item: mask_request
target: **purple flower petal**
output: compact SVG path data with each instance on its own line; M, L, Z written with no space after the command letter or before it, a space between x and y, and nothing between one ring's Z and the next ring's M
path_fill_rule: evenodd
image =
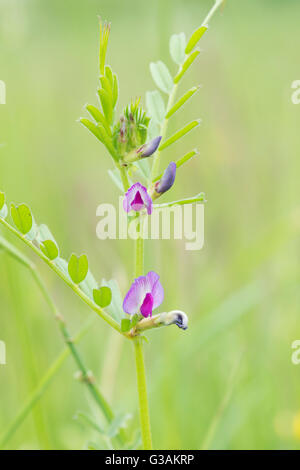
M141 276L135 280L127 293L123 302L123 310L128 314L132 315L138 312L142 304L147 293L147 284L145 276Z
M151 271L145 276L140 276L134 281L125 297L123 304L123 310L128 314L132 315L140 311L142 315L146 317L152 315L152 310L158 307L162 302L164 298L164 291L159 279L159 275L153 271Z
M140 309L141 314L145 317L152 316L153 302L153 297L151 293L147 293L141 306Z
M156 272L152 271L150 271L146 276L147 284L147 288L149 285L149 288L152 292L152 289L155 284L159 279L160 277Z
M126 212L130 212L132 210L138 212L146 207L148 215L152 213L152 200L148 193L146 188L138 182L129 188L124 197L123 203L123 207Z

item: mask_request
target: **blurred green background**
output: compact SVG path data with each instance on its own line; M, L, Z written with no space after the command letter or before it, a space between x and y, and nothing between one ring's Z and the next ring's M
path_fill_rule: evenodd
M201 41L203 53L186 76L181 91L201 82L202 89L171 122L170 133L188 120L202 117L202 126L164 153L163 164L197 146L201 154L178 172L176 185L164 200L191 196L204 190L209 201L205 207L205 247L199 252L185 251L182 241L149 241L146 245L146 268L158 271L166 291L163 310L184 309L190 316L190 328L184 333L174 327L149 333L150 343L145 346L154 446L159 449L195 449L202 448L249 449L300 448L300 367L291 363L291 343L300 337L299 306L299 135L300 107L291 103L291 82L299 78L299 33L300 3L295 0L228 0L212 21L209 31ZM126 0L64 0L0 0L0 78L7 86L7 105L0 105L0 188L6 192L9 201L29 203L38 222L48 224L67 257L73 252L87 252L93 273L98 279L116 277L124 294L133 278L133 243L129 241L99 241L96 237L96 207L103 202L117 202L118 195L106 172L112 165L107 152L76 120L84 114L83 105L87 102L95 104L98 73L98 15L113 22L107 60L120 77L119 110L133 98L155 88L149 72L149 62L163 59L175 73L168 51L168 42L171 34L183 31L188 35L200 24L212 4L211 0ZM7 346L7 366L0 366L0 434L4 432L43 374L64 347L58 328L30 275L0 251L0 338ZM39 402L35 416L30 415L7 444L6 448L45 448L58 449L85 448L87 440L98 440L93 432L73 419L78 409L91 414L92 404L84 386L73 378L77 368L69 357ZM114 409L133 413L132 429L138 425L134 359L129 341L124 343L98 318L80 344L80 349ZM95 315L44 265L35 260L72 332L77 332L88 316ZM28 362L30 350L36 363L36 374ZM32 256L25 248L14 240L27 255Z

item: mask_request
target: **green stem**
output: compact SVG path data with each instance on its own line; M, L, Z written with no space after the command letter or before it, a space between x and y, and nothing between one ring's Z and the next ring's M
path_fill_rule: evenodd
M223 2L225 0L215 0L215 3L204 20L202 24L204 26L206 26L209 22L212 17L218 8Z
M144 249L143 228L143 219L141 219L137 227L138 232L139 230L139 235L136 241L135 258L135 277L143 276L144 272Z
M145 367L143 353L143 345L142 343L143 339L138 335L134 340L135 355L136 363L137 383L139 398L139 403L140 419L141 429L143 448L145 450L152 450L152 442L150 422L148 400L147 394L146 379Z
M144 363L142 339L139 335L134 340L135 359L136 363L137 383L139 402L139 408L141 431L143 447L144 450L148 449L152 449L151 427L150 424L149 410L147 393L146 382L145 364ZM139 232L139 236L136 241L135 260L135 276L138 277L144 274L144 250L143 227L143 219L141 219L138 228Z
M125 193L129 188L130 186L126 169L125 167L119 166L119 169L122 182L124 189Z
M93 310L105 321L112 327L121 334L122 334L120 326L106 311L98 306L81 290L79 286L75 284L56 266L54 262L49 259L34 244L3 219L0 217L0 223L5 226L8 230L21 240L29 247L51 268L72 290Z

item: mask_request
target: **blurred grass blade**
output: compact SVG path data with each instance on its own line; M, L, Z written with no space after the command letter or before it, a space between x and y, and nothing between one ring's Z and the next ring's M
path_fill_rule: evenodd
M231 399L236 381L236 377L242 360L243 354L240 354L237 361L232 370L228 380L227 387L224 394L220 404L212 421L204 438L202 446L202 450L206 450L208 449L214 437L217 428L219 423L222 419L224 413Z
M37 385L17 414L0 439L0 449L4 448L5 446L13 436L18 429L48 388L57 373L64 363L67 358L70 354L70 349L66 346L61 353L49 368ZM82 329L73 339L74 343L78 342L87 332L96 317L91 316Z
M201 122L201 120L195 120L185 126L174 134L164 142L160 145L159 150L160 151L164 150L166 148L177 141L184 136L193 129L199 126Z

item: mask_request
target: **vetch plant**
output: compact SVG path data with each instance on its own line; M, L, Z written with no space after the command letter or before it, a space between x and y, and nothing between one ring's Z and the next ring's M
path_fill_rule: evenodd
M144 264L143 223L157 208L204 201L203 193L176 201L170 201L163 204L155 204L156 199L171 189L178 179L178 169L198 153L197 149L189 151L177 161L172 161L160 172L160 161L162 152L201 124L199 119L192 120L172 135L168 135L168 122L196 93L200 87L196 86L186 92L176 101L178 88L188 70L201 53L196 46L207 29L209 21L223 0L217 0L201 26L186 40L184 33L173 35L170 40L170 54L178 69L173 75L162 61L150 64L150 70L157 89L146 93L147 112L142 108L140 99L132 100L118 119L116 113L119 91L117 75L106 61L110 24L100 22L100 38L98 106L90 104L85 107L91 118L82 117L80 121L106 148L112 160L114 168L109 171L112 181L123 194L123 207L129 219L137 224L138 236L135 243L135 272L127 293L122 296L115 280L103 280L99 286L90 270L87 255L72 254L67 261L63 256L59 245L47 226L36 221L29 207L25 204L10 204L11 223L7 221L9 211L4 193L0 193L0 223L38 255L95 313L119 334L134 344L141 431L141 442L143 449L152 449L152 443L143 348L144 333L150 330L175 324L184 331L189 325L186 313L171 306L169 311L158 312L164 298L164 289L159 274L153 271L148 272ZM96 385L92 373L88 371L63 318L37 271L35 265L8 241L0 236L0 245L10 255L29 269L46 300L58 323L66 344L68 353L72 355L80 371L78 377L88 388L96 404L101 410L106 421L105 425L99 423L89 416L79 413L77 417L99 432L107 447L128 449L140 447L139 439L131 443L125 431L127 415L116 415ZM55 364L4 434L0 440L1 447L5 445L44 391L61 363L62 359ZM81 338L86 326L77 338Z

